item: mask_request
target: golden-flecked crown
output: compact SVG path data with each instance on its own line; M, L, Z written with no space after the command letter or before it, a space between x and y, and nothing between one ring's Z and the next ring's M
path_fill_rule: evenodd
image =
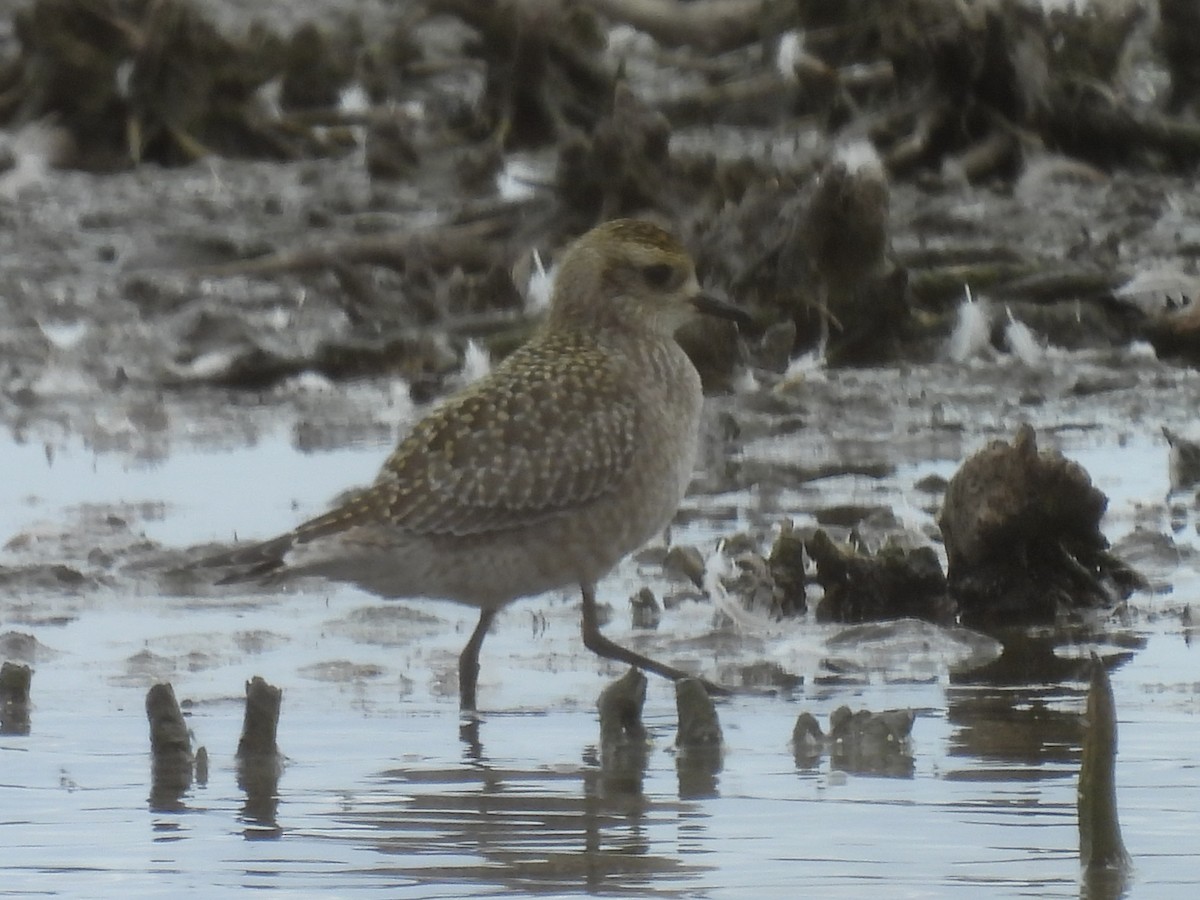
M658 226L642 220L618 219L600 225L569 246L559 265L547 328L557 328L619 326L628 330L647 329L652 333L669 334L695 312L690 302L700 293L691 257L674 236Z

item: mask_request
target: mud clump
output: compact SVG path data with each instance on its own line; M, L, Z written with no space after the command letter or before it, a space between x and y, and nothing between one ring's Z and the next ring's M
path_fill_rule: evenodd
M886 546L874 555L859 552L849 547L839 547L824 530L817 530L805 543L806 551L816 564L816 581L824 590L824 597L817 609L817 620L824 622L858 623L883 619L913 617L940 624L950 624L954 620L955 606L947 593L946 579L932 547L924 547L908 550L895 546Z
M734 569L721 579L724 588L736 596L743 609L764 614L776 620L798 617L807 611L805 559L804 554L805 542L801 533L789 521L784 524L766 556L754 549L756 539L749 535L735 535L727 540L725 549Z
M958 604L964 624L980 626L1054 620L1057 615L1077 609L1108 606L1128 596L1142 581L1138 574L1110 554L1099 524L1107 505L1107 497L1093 485L1085 470L1056 451L1038 451L1034 429L1023 424L1011 444L996 440L967 460L950 481L939 521L948 555L948 588Z
M873 713L864 709L854 713L845 705L830 714L829 733L825 734L814 716L807 712L800 714L793 729L792 742L797 767L812 768L826 752L830 755L832 768L855 774L870 774L897 777L912 777L914 770L910 736L915 719L912 709L894 709Z

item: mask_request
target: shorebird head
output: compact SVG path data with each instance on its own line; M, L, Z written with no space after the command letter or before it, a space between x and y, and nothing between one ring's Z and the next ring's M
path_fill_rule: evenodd
M619 219L602 224L583 235L564 253L555 282L549 318L549 327L590 328L614 327L638 330L669 336L697 314L713 315L744 323L749 318L740 310L701 291L690 255L670 232L645 220Z

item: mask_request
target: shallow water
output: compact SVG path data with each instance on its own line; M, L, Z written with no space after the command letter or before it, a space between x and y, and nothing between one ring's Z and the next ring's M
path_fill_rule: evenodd
M1200 586L1192 564L1153 556L1142 565L1172 593L1138 595L1129 609L1078 634L1073 645L1031 644L1006 677L950 673L955 647L828 645L838 628L805 623L713 639L713 608L687 601L668 611L658 632L633 633L624 602L643 582L662 590L661 575L630 560L601 589L614 611L608 634L698 671L768 660L805 677L795 691L735 696L718 706L727 744L717 769L674 753L674 699L669 684L651 679L645 717L654 739L642 766L600 760L594 697L621 668L592 658L579 644L574 596L519 603L503 613L484 647L480 691L485 712L474 728L461 728L454 674L457 654L474 621L470 611L443 604L381 603L347 588L167 597L118 563L140 534L168 546L269 534L316 510L337 490L370 478L386 450L384 443L316 454L299 453L282 430L223 454L180 447L153 464L64 440L53 448L0 442L0 466L23 477L0 485L0 536L25 535L1 560L6 565L53 560L68 547L85 560L89 539L116 558L100 587L4 597L0 629L37 637L30 732L0 735L0 894L16 896L214 896L261 888L280 896L405 897L604 894L638 896L1000 897L1081 895L1074 799L1086 681L1063 666L1095 649L1114 660L1112 679L1119 719L1118 799L1126 845L1134 859L1130 896L1191 897L1199 886L1193 839L1200 829L1200 769L1196 757L1197 650L1181 617ZM1115 541L1143 529L1168 532L1164 443L1145 429L1137 434L1066 433L1061 442L1111 498L1105 532ZM807 709L823 723L841 706L916 709L911 761L882 772L841 772L828 757L796 759L788 742L796 716ZM895 472L884 480L845 476L812 482L781 499L799 519L817 505L864 501L895 508L919 526L932 520L911 489L926 474L948 474L983 438L960 436L939 450L927 439L892 449ZM212 763L209 778L177 797L152 797L144 693L157 680L171 680ZM243 682L257 674L285 690L279 742L288 761L277 783L240 779L234 757L241 722ZM675 538L710 546L730 523L704 511L733 508L737 519L762 498L743 491L690 499ZM122 520L117 538L97 537L96 510ZM795 437L794 453L821 455L821 435ZM1190 524L1174 535L1182 555L1196 536Z

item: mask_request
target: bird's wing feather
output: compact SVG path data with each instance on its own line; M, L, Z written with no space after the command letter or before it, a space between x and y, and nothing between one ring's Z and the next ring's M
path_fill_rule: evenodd
M492 373L421 421L388 459L375 483L333 510L300 526L293 534L302 543L361 524L384 524L413 534L462 536L520 527L542 521L601 496L617 487L631 463L638 431L637 409L623 374L596 347L548 348L544 342L520 349Z

